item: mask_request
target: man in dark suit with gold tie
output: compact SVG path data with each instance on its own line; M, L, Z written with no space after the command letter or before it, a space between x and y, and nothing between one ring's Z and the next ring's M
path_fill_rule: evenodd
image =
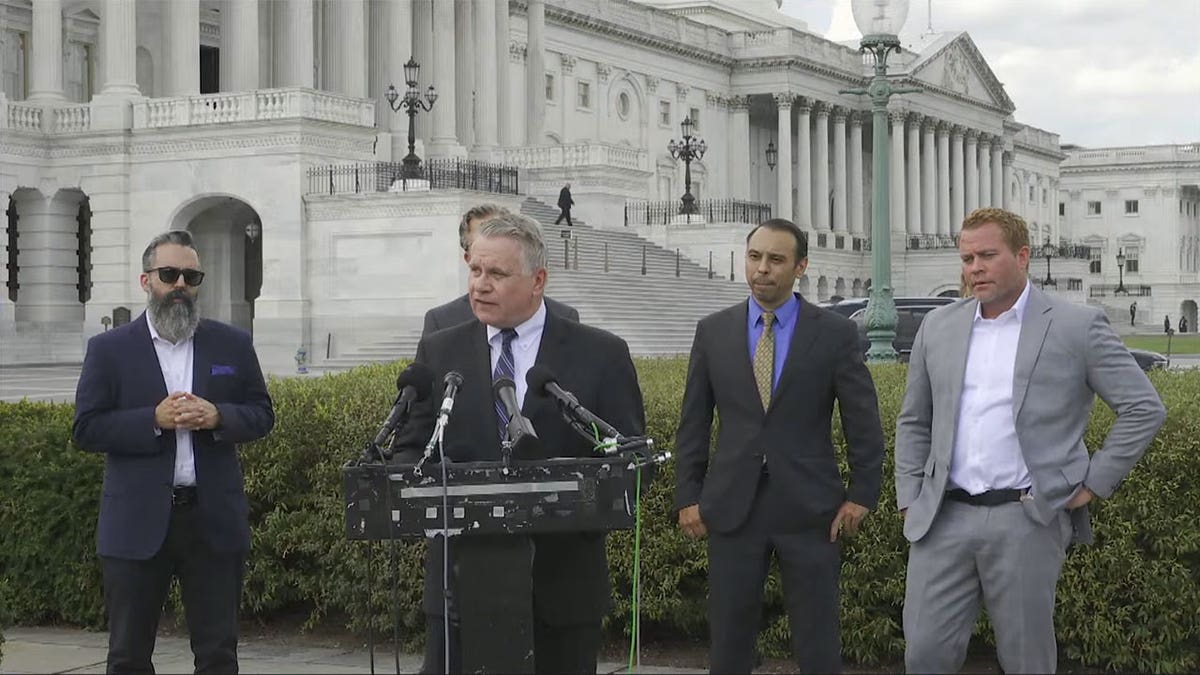
M856 324L793 293L792 288L807 266L807 236L790 221L775 218L756 227L748 236L744 271L752 293L748 300L704 318L698 324L692 350L677 441L675 502L681 528L691 537L708 537L711 647L710 668L713 673L752 671L754 643L761 621L763 589L772 553L781 572L795 658L802 672L838 672L841 668L838 588L840 568L839 535L853 534L879 495L884 446L875 390L864 362ZM843 485L831 437L832 408L836 400L842 417L850 474L849 487ZM714 411L720 416L716 449L710 458L710 441Z

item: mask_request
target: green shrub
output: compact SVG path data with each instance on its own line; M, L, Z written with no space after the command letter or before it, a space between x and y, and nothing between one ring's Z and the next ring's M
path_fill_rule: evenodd
M392 398L398 363L319 378L271 380L278 424L270 437L242 448L253 535L242 613L265 620L299 610L307 612L307 627L337 621L356 631L391 631L393 580L398 583L403 634L412 643L420 638L423 619L420 607L423 543L398 543L396 567L391 565L386 547L345 541L340 467L374 434ZM1114 670L1181 672L1200 669L1200 486L1200 372L1154 374L1153 379L1169 408L1169 419L1147 454L1115 497L1094 507L1097 545L1071 549L1059 584L1056 623L1060 647L1071 661ZM72 448L70 438L70 405L0 404L0 626L6 608L15 622L29 624L60 622L93 627L104 624L100 574L94 551L94 530L103 459ZM848 660L865 664L896 664L904 654L901 618L907 550L895 506L890 452L885 461L882 501L859 535L846 543L841 587L843 648ZM667 466L643 500L641 613L644 633L707 641L705 545L685 538L677 529L671 496L673 472ZM650 435L660 449L672 450L687 366L683 359L639 360ZM628 630L634 533L621 531L608 538L615 607L607 623L615 633ZM774 570L768 581L761 649L776 657L787 654L788 632L780 582ZM889 449L904 388L904 366L873 367ZM1099 448L1114 416L1098 402L1087 435L1088 447ZM979 639L991 641L990 626L982 619L975 632ZM844 443L839 421L835 421L835 442Z

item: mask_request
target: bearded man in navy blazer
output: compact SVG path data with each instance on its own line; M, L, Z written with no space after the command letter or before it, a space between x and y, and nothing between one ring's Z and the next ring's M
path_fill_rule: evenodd
M106 463L97 535L110 629L107 673L153 673L152 656L160 614L173 576L179 580L197 673L237 673L238 611L245 560L249 547L248 510L236 445L265 437L275 424L272 405L249 333L199 316L195 301L204 275L189 232L171 231L155 237L143 253L140 283L148 295L147 310L133 322L90 339L77 389L74 441L86 451L106 454Z

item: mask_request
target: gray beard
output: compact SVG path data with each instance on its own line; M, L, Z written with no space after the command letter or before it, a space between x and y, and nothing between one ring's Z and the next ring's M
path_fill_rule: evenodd
M200 319L198 309L194 300L186 295L184 291L172 291L159 299L149 294L147 306L154 327L160 336L172 343L176 344L189 338L194 334ZM187 302L179 303L174 302L175 297L184 297Z

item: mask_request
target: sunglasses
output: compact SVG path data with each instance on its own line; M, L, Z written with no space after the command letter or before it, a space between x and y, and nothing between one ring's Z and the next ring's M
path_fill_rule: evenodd
M175 284L182 274L185 285L193 287L198 286L202 283L205 273L201 271L193 269L184 269L166 266L146 270L147 274L156 272L160 281L166 284Z

